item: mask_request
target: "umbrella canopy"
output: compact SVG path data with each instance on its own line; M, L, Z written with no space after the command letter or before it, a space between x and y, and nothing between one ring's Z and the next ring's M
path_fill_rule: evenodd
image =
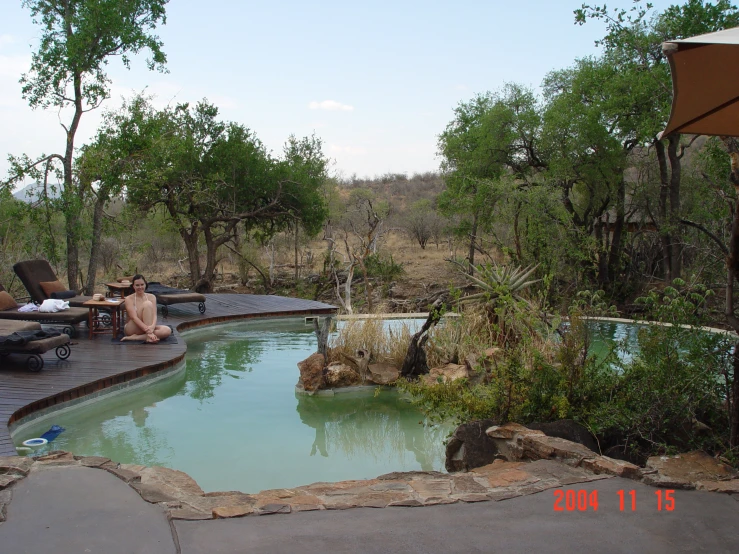
M669 60L673 85L673 98L670 118L662 136L675 132L687 134L697 134L727 136L739 136L739 42L739 27L675 41L665 42L662 47Z

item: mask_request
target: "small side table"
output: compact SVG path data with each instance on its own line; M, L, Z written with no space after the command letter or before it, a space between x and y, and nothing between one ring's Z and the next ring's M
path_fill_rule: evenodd
M113 283L105 283L105 285L108 289L108 293L107 296L113 298L117 297L124 298L128 294L133 293L133 285L130 283L124 283L117 282Z
M94 335L107 333L111 332L111 328L103 325L103 316L100 315L100 311L109 312L112 325L112 332L114 337L118 337L119 331L123 329L123 312L122 307L124 303L124 299L108 299L100 301L90 300L82 304L89 309L88 323L89 333L89 338L93 339Z

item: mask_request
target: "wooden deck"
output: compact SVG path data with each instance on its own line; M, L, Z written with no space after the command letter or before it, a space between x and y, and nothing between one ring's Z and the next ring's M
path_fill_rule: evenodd
M94 340L88 340L87 327L78 327L78 335L72 342L72 354L67 361L58 360L53 350L44 354L45 366L41 372L33 373L25 368L26 356L13 355L0 361L0 422L0 455L16 455L15 447L7 426L38 410L46 409L173 366L185 358L186 342L175 332L178 342L174 344L148 345L131 344L117 345L112 343L110 335L97 336ZM325 315L335 313L336 307L327 304L300 299L261 295L211 294L207 295L206 314L200 314L195 303L170 305L168 317L158 316L158 323L169 324L179 330L215 323L260 317L303 315Z

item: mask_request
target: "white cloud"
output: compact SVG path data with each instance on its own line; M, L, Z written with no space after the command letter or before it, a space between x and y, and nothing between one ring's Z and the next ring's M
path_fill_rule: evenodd
M461 84L457 84L454 88L459 91L465 91L468 89L467 85Z
M308 104L309 109L315 110L338 111L353 111L354 107L350 105L342 104L336 101L332 100L325 100L320 102L316 101L313 101Z
M12 35L6 34L0 34L0 46L2 46L8 44L13 44L15 41Z

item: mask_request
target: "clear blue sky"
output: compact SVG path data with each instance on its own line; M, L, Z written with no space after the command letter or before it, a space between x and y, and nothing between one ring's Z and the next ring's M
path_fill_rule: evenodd
M148 73L142 59L134 59L129 72L116 59L108 66L114 92L103 107L116 108L121 98L147 87L161 105L171 102L195 102L205 97L220 107L222 117L250 126L270 149L279 154L288 135L303 136L314 132L324 140L324 152L335 161L333 171L344 176L375 176L388 172L411 173L437 170L436 143L458 103L513 81L537 88L547 72L569 66L576 58L596 53L594 42L605 31L600 21L574 26L573 11L583 2L566 0L526 0L515 2L499 0L338 2L205 0L172 0L167 9L167 24L158 30L168 57L169 74ZM31 110L21 96L19 77L27 70L40 33L19 0L0 0L0 180L8 173L7 154L63 152L64 136L56 111ZM79 146L91 137L100 120L98 113L85 114L76 140ZM631 0L607 1L608 7L631 6ZM675 2L654 1L657 10Z

